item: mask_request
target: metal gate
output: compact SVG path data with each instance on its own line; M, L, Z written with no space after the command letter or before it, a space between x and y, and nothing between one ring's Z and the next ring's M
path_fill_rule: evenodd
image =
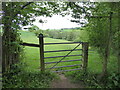
M88 58L88 42L71 42L55 43L44 43L43 34L39 34L38 39L39 37L39 44L22 43L19 45L30 46L35 47L39 47L40 49L40 69L43 73L45 70L51 70L53 72L58 72L71 71L83 69L85 71L87 70ZM77 45L72 49L64 50L62 50L48 51L44 51L44 46L47 45L62 45L65 44L79 44ZM47 53L54 53L57 52L68 52L68 53L62 56L56 56L44 57L44 54ZM58 64L62 63L65 64L63 63L68 63L70 62L76 62L76 64L67 65L63 66L65 65L58 66ZM82 57L78 59L74 59L70 60L72 59L68 60L65 60L65 58L70 57L74 57L72 56L76 57L74 56L78 56ZM69 55L74 51L80 51L78 52L82 51L81 52L80 54ZM68 67L78 67L74 69L65 69L66 68ZM53 61L48 62L46 59L51 59L52 57ZM78 46L82 45L82 48L81 49L77 49L77 47L80 47ZM49 65L51 64L51 66L49 68L45 66ZM62 58L57 61L55 59L58 58ZM64 70L58 70L59 68L63 68ZM56 70L53 70L54 69Z
M41 68L40 66L41 71L50 70L53 72L58 72L71 71L83 69L86 71L87 67L88 59L88 43L86 42L71 42L55 43L44 43L43 36L43 34L40 34L39 37L40 53L40 64ZM64 44L77 44L73 49L67 50L62 50L48 51L44 51L44 46L47 45L62 45ZM56 56L44 57L45 53L54 53L56 52L68 52L68 53L62 56ZM69 65L64 65L58 66L59 63L63 63L64 62L76 62L78 63ZM63 60L67 57L74 57L72 56L76 57L74 56L78 56L82 57L78 59L67 60ZM77 55L73 54L75 55L69 55L74 51L81 51L81 54L75 54ZM68 69L66 70L65 68L68 67L78 67L74 69ZM51 62L49 62L45 59L51 59L51 58L55 61L52 61L48 60ZM81 49L77 49L77 46L78 48L81 44L82 46L82 48ZM51 66L49 68L45 67L49 64L50 65L51 63ZM62 58L60 59L57 61L56 62L56 58ZM59 70L59 68L63 68L65 69L63 70ZM76 61L80 61L78 62Z

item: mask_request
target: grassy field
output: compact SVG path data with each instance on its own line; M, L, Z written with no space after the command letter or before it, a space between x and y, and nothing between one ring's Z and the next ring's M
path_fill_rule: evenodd
M25 70L30 71L39 71L40 65L39 52L39 48L34 47L30 47L26 46L25 49L25 57L23 61L24 61L27 65L25 69ZM94 72L98 73L101 72L101 65L100 61L101 63L100 59L99 59L97 54L93 54L94 53L96 53L94 52L91 54L89 55L91 55L89 59L89 69L93 71ZM47 45L44 47L45 51L60 50L68 49L72 49L78 44L66 44L62 45ZM33 33L29 32L22 31L21 36L22 40L25 42L38 44L38 39ZM53 52L55 53L51 52L53 53L45 53L45 57L58 56L66 55L69 52ZM69 41L57 39L48 38L44 38L44 42L46 43L61 42L69 42ZM79 61L75 61L73 62L62 62L57 65L58 66L72 65L76 64L80 64L83 62ZM62 61L68 60L81 59L81 56L76 56L72 57L67 57ZM62 58L51 58L49 59L45 59L45 62L59 61ZM83 52L79 51L74 51L69 55L73 55L80 54ZM61 68L59 68L59 70L70 69L79 68L79 66L75 66L77 67ZM47 63L46 68L48 68L54 65L55 64L50 64L48 65ZM76 49L80 49L81 48L81 44L80 46ZM96 66L96 63L100 65L98 65ZM95 67L96 68L98 69L96 71Z
M37 71L37 73L40 69L40 65L39 52L39 48L33 47L29 47L27 46L23 49L25 49L25 57L23 61L28 65L25 68L25 70L32 72ZM89 54L89 58L88 67L89 71L96 73L101 73L102 69L102 67L101 58L100 58L98 53L95 51L90 51ZM33 43L38 44L39 42L37 41L39 41L37 37L32 33L30 32L22 31L21 33L21 37L23 41L29 43ZM66 44L62 45L47 45L44 47L45 51L60 50L68 49L72 49L78 44ZM44 38L44 42L47 43L52 43L56 42L54 43L61 42L69 42L69 41L57 39L48 38ZM45 53L45 57L58 56L66 55L69 52L57 52L53 53ZM62 62L56 66L63 66L68 65L81 64L81 61L76 61L72 62ZM110 68L107 69L111 72L111 68L113 72L114 71L116 70L116 66L114 65L117 65L112 63L116 63L112 60L114 60L114 57L112 57L112 59L108 65ZM81 59L81 56L75 56L73 57L68 57L63 60L63 61L68 60ZM59 61L62 58L52 58L50 59L45 59L45 62ZM63 70L70 69L79 68L79 66L74 67L64 68L54 69L57 70ZM69 55L73 55L80 54L83 52L79 51L74 51ZM46 68L48 68L54 65L55 63L53 64L48 64L47 63ZM76 49L80 49L82 47L80 46ZM113 66L114 66L115 66L114 68Z

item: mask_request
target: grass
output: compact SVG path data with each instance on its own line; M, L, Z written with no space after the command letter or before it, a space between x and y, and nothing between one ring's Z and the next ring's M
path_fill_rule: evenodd
M27 65L25 69L28 71L39 71L40 66L39 49L40 48L32 47L27 47L26 45L25 50L25 57L24 62L26 62L28 66ZM88 68L91 72L96 73L98 74L102 72L102 60L97 52L97 51L93 50L95 51L89 51L88 58L89 56L88 64ZM45 45L44 49L45 51L62 50L72 49L78 44L65 44L63 45ZM21 33L21 37L23 41L29 43L33 43L38 44L39 42L37 41L39 41L37 37L36 37L34 33L30 32L22 31ZM116 60L115 62L116 58L117 57L111 56L111 58L108 64L109 69L108 67L109 72L114 72L116 71L117 62ZM48 38L44 38L44 42L47 43L68 42L69 42L69 41L58 39ZM45 53L45 57L58 56L62 56L67 54L69 52L55 52L53 53ZM68 62L64 63L62 62L56 66L61 66L77 64L81 64L81 61L77 61L73 62ZM80 56L77 56L73 57L67 57L62 61L66 60L70 60L79 59L82 57ZM62 58L52 58L50 59L45 59L45 62L59 61ZM74 51L70 54L73 55L80 54L83 52L79 51ZM50 64L49 66L47 63L46 68L53 66L55 64ZM81 49L81 45L76 49ZM69 68L60 68L63 69L71 69ZM84 31L80 32L83 33L83 32ZM73 68L72 66L71 68ZM111 70L112 67L112 71Z
M33 47L27 47L26 45L25 50L25 55L24 62L28 64L27 65L25 69L25 70L29 71L33 71L31 72L35 71L35 72L40 70L40 63L39 52L39 48ZM101 71L102 64L101 63L101 59L100 59L98 54L96 54L98 53L94 51L93 53L92 50L89 54L89 58L88 67L89 70L95 73L100 73ZM38 39L33 33L29 32L22 31L21 36L22 40L25 42L38 44L40 42L38 42L39 40ZM69 49L73 49L77 44L66 44L62 45L47 45L44 47L45 51L60 50ZM45 53L45 57L58 56L66 55L69 52L57 52L53 53ZM46 43L61 42L69 42L69 41L57 39L48 38L44 38L44 42ZM62 66L69 65L80 64L83 62L79 61L74 61L76 62L64 62L64 63L62 62L56 66ZM79 59L82 57L80 56L77 56L73 57L67 57L62 61L66 60L70 60ZM50 59L45 59L45 62L59 61L62 58L52 58ZM70 54L73 55L80 54L83 52L79 51L74 51ZM68 69L78 68L77 65L76 67L62 68L61 69L61 70ZM46 65L46 68L49 68L55 64L49 64L51 65ZM80 49L81 47L82 46L77 47ZM97 63L98 65L95 64ZM54 69L57 70L59 69Z
M40 66L39 52L39 48L33 47L27 47L26 45L25 50L25 59L23 60L26 64L27 63L28 66L25 68L27 71L39 71L40 69L39 70ZM39 41L37 37L32 33L28 32L22 32L21 35L23 41L25 42L38 44L39 42L37 41ZM45 49L45 51L59 50L70 49L74 48L76 45L76 44L67 45L67 44L65 45L46 45L44 49ZM69 41L57 39L47 38L45 38L44 41L45 43L60 42L69 42ZM65 55L69 52L60 52L56 53L47 53L46 52L45 57L56 56L60 56ZM54 59L46 59L45 62L59 61L61 58L56 58ZM50 64L52 65L46 65L46 68L53 66L55 64ZM70 60L74 59L74 57L68 58L68 57L64 60L68 59L72 59ZM76 64L74 63L64 63L65 65L70 64ZM77 57L76 55L75 59L79 59L80 57L81 56ZM79 52L75 51L76 52L70 54L75 54ZM59 66L63 65L63 63L61 64L60 62ZM80 45L79 49L81 47ZM77 61L76 63L78 63Z

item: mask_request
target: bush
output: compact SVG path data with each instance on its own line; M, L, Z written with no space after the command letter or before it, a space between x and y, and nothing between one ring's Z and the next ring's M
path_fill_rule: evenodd
M43 33L43 30L37 30L35 31L34 32L37 37L40 33Z
M67 32L67 39L65 39L69 41L73 41L77 38L75 37L78 37L77 33L73 30L74 31Z
M3 88L45 88L49 87L49 84L51 80L55 77L55 75L50 73L51 72L43 72L45 73L37 72L27 72L23 71L24 64L15 64L17 65L13 65L12 69L9 71L3 74Z
M110 76L109 74L108 77L106 79L107 83L104 83L103 79L102 81L100 77L101 75L93 73L94 72L87 72L87 74L86 74L82 71L77 71L70 73L71 72L65 74L70 77L71 79L72 77L72 81L75 82L79 83L80 81L80 83L83 82L85 84L86 88L120 88L120 74L114 73L113 72Z
M108 81L107 85L108 83L107 87L109 88L113 87L116 88L120 88L120 74L113 73L108 77Z
M69 33L65 32L62 32L62 39L67 40L67 34Z

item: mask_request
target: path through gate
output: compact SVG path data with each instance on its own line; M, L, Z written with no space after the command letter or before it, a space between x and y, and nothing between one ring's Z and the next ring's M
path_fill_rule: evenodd
M39 34L38 39L39 37L39 44L40 45L36 44L23 43L20 45L28 46L39 47L40 49L40 69L43 73L45 70L51 70L53 72L58 72L71 71L83 69L85 71L87 70L88 56L88 42L71 42L55 43L44 43L43 34ZM72 44L76 44L77 45L73 48L68 50L60 50L48 51L44 51L44 47L47 45L63 45L65 44L70 44L68 45ZM47 53L54 53L57 52L66 52L68 53L62 56L58 56L60 55L55 56L45 57L44 55ZM59 65L57 64L64 63L68 63L71 62L77 62L76 64L66 65L57 66ZM78 59L67 60L64 58L71 57L76 57L74 56L78 56L82 57ZM72 55L70 54L74 51L81 51L81 53L80 54ZM68 67L76 67L78 68L71 69L64 69L67 68ZM81 49L77 49L81 44L82 46L82 48ZM55 61L45 60L47 59L52 59ZM46 67L49 63L50 67L48 67L50 68ZM65 68L63 69L65 70L61 70L58 68ZM59 58L59 59L57 62L56 59Z

